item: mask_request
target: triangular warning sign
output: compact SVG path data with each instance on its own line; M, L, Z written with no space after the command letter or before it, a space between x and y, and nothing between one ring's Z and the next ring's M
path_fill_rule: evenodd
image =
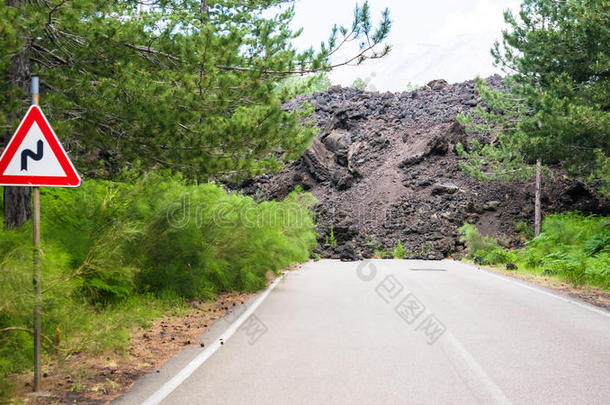
M2 154L0 158L0 185L37 186L78 187L82 181L41 110L37 105L32 105L28 111Z

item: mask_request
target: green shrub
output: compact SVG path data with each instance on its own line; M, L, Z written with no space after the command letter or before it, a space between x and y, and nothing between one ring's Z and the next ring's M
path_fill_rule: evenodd
M521 261L527 268L542 271L547 269L575 285L586 284L596 285L605 288L610 288L610 263L608 259L610 251L610 228L607 217L593 216L584 216L577 212L548 215L543 221L541 234L536 238L528 242L526 248L522 251Z
M375 258L384 259L391 259L393 256L393 254L387 250L384 249L380 247L378 247L374 249L373 257Z
M136 238L131 250L137 258L135 264L139 269L138 284L142 290L155 292L170 290L183 297L210 297L219 292L232 290L255 291L266 286L266 271L276 271L293 263L307 260L316 242L313 219L309 209L313 201L309 195L294 192L281 202L269 202L257 203L252 198L236 194L228 194L218 186L210 184L194 186L185 186L178 181L173 187L161 187L162 192L152 195L149 191L133 200L146 199L143 212L150 217L140 237ZM168 212L185 219L184 223L175 224L168 220ZM177 190L186 194L182 195Z
M519 235L520 236L526 240L532 239L534 236L534 231L532 227L528 224L525 222L521 221L516 224L515 229L516 231Z
M588 256L592 256L598 253L603 252L607 253L610 252L610 232L601 233L592 235L584 241L584 251Z
M403 258L404 256L404 250L400 239L399 238L396 246L393 252L393 257L399 259Z
M610 289L610 253L602 252L603 253L598 253L594 256L589 256L585 258L585 282L590 284L599 286L606 289Z
M498 245L496 238L484 235L481 235L474 225L466 223L458 230L463 234L459 241L465 243L467 250L467 256L472 259L481 264L499 264L513 262L514 254L506 251Z
M562 276L568 281L575 285L585 284L586 278L586 256L581 252L556 252L545 257L544 264L544 268L550 270L554 274L558 274Z
M541 235L527 242L527 247L519 251L508 252L498 246L495 239L480 234L472 224L466 224L459 230L464 234L460 240L466 243L468 256L483 264L515 263L521 268L541 273L547 270L561 278L575 285L589 284L610 290L610 225L607 217L595 216L584 216L577 212L549 215L544 218Z

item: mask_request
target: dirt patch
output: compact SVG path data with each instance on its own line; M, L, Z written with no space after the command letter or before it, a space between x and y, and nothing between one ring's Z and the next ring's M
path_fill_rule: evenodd
M460 167L459 144L468 149L474 141L488 143L493 141L488 134L466 134L456 120L457 113L474 111L480 100L473 81L453 84L435 80L417 91L398 93L373 93L335 86L326 92L293 100L286 105L287 110L298 108L304 101L316 101L314 117L321 131L304 155L298 160L288 163L281 173L264 175L247 181L239 187L246 193L260 199L282 199L297 185L312 193L319 201L316 210L319 237L317 253L324 257L352 260L371 257L379 250L392 251L400 238L408 259L441 259L448 256L459 257L465 248L458 240L458 228L465 222L474 223L483 233L497 236L507 247L520 247L522 243L516 229L518 222L533 223L534 182L513 181L505 184L497 182L484 183L465 174ZM552 171L552 178L544 178L542 202L543 214L576 210L586 213L609 214L610 202L578 182L566 178L558 171ZM501 76L493 76L487 79L492 88L503 88ZM325 243L330 239L331 229L336 243Z
M488 270L516 279L522 280L527 282L545 287L560 293L604 309L610 311L610 292L599 287L589 286L575 286L554 277L550 277L542 275L517 271L509 271L501 267L495 266L478 266Z
M137 378L148 372L155 370L172 356L191 344L204 348L198 339L212 324L223 317L229 309L250 299L255 294L237 293L228 293L220 296L213 302L193 301L188 304L192 308L186 316L165 316L156 320L150 328L133 330L130 347L127 354L109 353L98 356L81 353L72 355L60 368L56 365L48 365L43 368L42 390L47 394L34 396L30 394L33 373L17 376L18 386L17 398L27 404L106 404L121 394L129 390Z

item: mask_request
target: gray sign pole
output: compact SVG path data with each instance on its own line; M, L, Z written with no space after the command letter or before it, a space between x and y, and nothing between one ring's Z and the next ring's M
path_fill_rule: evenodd
M34 380L33 389L35 393L40 390L41 372L41 274L40 251L40 187L33 187L33 252L34 274L33 281L35 293L34 322ZM32 77L31 88L32 98L32 102L35 106L39 104L39 77Z

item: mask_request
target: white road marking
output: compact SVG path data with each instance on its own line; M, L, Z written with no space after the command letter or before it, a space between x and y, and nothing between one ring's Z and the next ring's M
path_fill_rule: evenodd
M231 324L223 334L205 349L194 359L188 364L177 374L171 379L164 384L152 395L148 399L141 404L143 405L157 405L162 401L178 387L189 377L206 361L221 347L220 341L227 342L231 337L254 312L269 294L279 283L283 278L283 276L275 280L246 310L242 315Z
M482 395L486 398L480 398L486 403L511 404L509 400L501 389L457 339L449 332L443 338L443 350L452 361L453 366L457 369L458 373L476 394ZM160 403L172 393L219 349L221 340L226 341L237 332L242 325L255 311L274 288L278 285L282 278L277 278L234 323L213 343L202 352L177 374L146 400L141 404L148 405L156 405ZM511 282L525 288L560 300L577 306L606 317L610 317L610 312L605 311L583 303L545 290L514 279L467 263L454 261L453 263L459 264L467 268L482 270L489 276Z
M481 399L481 403L486 403L503 404L507 405L511 403L504 393L482 367L453 335L451 332L447 332L443 339L443 347L445 354L452 359L452 362L458 374L462 379L464 383L470 387L474 395L479 396L486 396Z
M539 293L545 295L550 296L555 298L575 305L606 317L610 317L610 312L600 309L588 304L548 291L541 288L530 285L523 281L499 274L493 272L467 263L459 262L455 262L469 267L481 270L488 275L497 278L514 283L522 287Z

